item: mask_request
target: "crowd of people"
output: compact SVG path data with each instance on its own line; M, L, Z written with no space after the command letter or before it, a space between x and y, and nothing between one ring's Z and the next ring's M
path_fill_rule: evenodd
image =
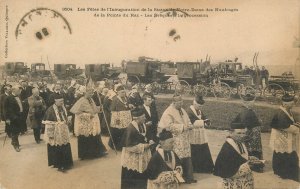
M121 83L106 82L102 81L95 83L90 79L85 85L80 85L73 79L69 86L57 81L51 89L42 82L38 82L31 87L25 79L14 85L7 84L2 87L0 99L0 110L1 120L5 122L5 131L11 139L11 143L16 152L21 152L18 137L27 132L27 128L32 127L34 139L38 145L42 140L40 135L44 133L44 139L47 145L48 159L48 166L52 166L64 173L73 166L73 159L69 136L73 135L77 137L78 158L82 160L107 156L107 150L100 136L110 136L108 146L116 151L121 151L121 189L164 188L177 188L181 183L190 184L197 183L192 173L209 173L221 177L223 181L223 188L254 189L254 179L251 171L264 172L264 163L261 138L261 121L253 108L255 97L250 94L246 95L242 111L232 120L230 134L226 139L214 164L209 147L205 130L212 123L201 109L205 102L202 96L196 95L189 107L184 110L182 95L175 93L172 98L172 102L160 117L158 113L156 99L152 92L151 84L146 85L144 92L140 93L137 85L133 86L129 92ZM271 125L272 130L270 142L271 146L274 151L272 160L274 173L284 179L292 179L299 182L299 118L294 115L292 110L294 97L287 94L282 97L282 104L273 119Z

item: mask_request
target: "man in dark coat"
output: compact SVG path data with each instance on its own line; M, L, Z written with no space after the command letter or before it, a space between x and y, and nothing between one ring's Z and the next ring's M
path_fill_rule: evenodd
M19 96L23 106L23 115L25 120L28 114L29 108L27 98L32 95L32 87L27 84L29 83L25 80L21 80L20 82L21 88L20 96ZM26 131L27 133L27 127L26 122L23 122L21 126L21 135L25 134Z
M32 95L32 87L30 86L28 86L28 82L24 80L21 80L20 82L21 88L22 86L20 96L21 101L23 101L28 98L28 97Z
M97 107L99 108L100 112L99 114L98 112L99 120L100 118L101 134L104 135L108 135L108 131L106 121L107 123L107 119L105 122L103 108L103 104L105 96L102 93L103 88L102 86L98 86L96 91L94 92L93 97L92 97Z
M143 101L138 91L138 87L136 86L137 85L133 86L131 91L128 97L128 104L130 104L135 108L133 109L138 108L142 108L143 104Z
M11 90L12 86L8 84L4 86L4 93L0 95L0 115L1 121L6 121L5 114L5 102L7 98L7 97L11 95ZM5 132L6 132L8 137L10 138L11 136L10 128L8 124L6 122L5 125Z
M145 125L144 126L145 120L145 116L142 110L136 109L132 111L133 120L128 126L125 130L122 138L121 143L123 146L121 163L122 167L121 176L121 189L145 189L147 185L147 178L144 172L146 169L151 157L151 153L149 148L150 146L148 142L147 135L147 129Z
M156 108L152 103L153 100L152 100L151 96L147 95L146 95L144 96L143 97L143 104L142 108L141 108L145 115L146 119L145 123L149 132L149 139L154 140L152 141L158 142L157 135L158 116L158 114Z
M37 88L33 88L32 91L32 96L28 97L29 111L28 113L26 122L28 126L32 128L34 132L34 137L37 144L39 144L41 141L40 134L41 136L42 121L44 114L46 110L46 105L43 99L39 95L39 89Z
M182 168L180 160L176 153L172 151L173 147L174 140L171 132L165 130L159 134L160 145L156 152L152 156L145 172L148 179L148 188L155 189L165 188L172 189L177 189L179 186L178 182L184 182L182 176Z
M21 127L23 123L25 123L24 109L21 101L19 96L21 92L21 89L19 85L16 85L12 87L12 95L8 96L6 100L5 101L5 115L6 123L10 126L10 130L12 135L12 141L11 143L17 152L20 152L19 143L18 137L20 133L22 128Z
M55 101L54 97L58 94L58 95L62 95L64 99L65 103L66 101L66 95L63 91L62 88L62 84L58 82L57 82L54 87L53 94L52 92L49 96L49 105L51 106L53 105ZM67 106L66 108L68 109Z

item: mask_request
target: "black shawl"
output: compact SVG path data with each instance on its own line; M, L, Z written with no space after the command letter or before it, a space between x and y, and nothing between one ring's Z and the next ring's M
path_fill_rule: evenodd
M235 175L239 169L241 165L248 161L242 157L228 142L225 142L222 147L220 152L219 153L215 163L214 173L213 174L222 178L229 178Z

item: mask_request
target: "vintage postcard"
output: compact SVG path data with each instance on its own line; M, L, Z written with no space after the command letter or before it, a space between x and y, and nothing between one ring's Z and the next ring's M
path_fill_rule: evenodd
M129 188L244 188L267 189L299 188L299 123L300 59L299 0L250 0L246 1L232 0L222 1L198 0L132 0L128 1L116 0L61 1L49 0L0 0L0 83L1 87L0 102L0 189L34 189ZM244 144L235 141L234 130L247 129L248 140ZM171 155L167 155L167 146L163 141L174 138L174 144ZM287 119L277 124L280 114ZM226 153L236 160L225 159ZM169 130L172 136L162 135ZM294 106L289 110L288 102ZM246 120L248 113L253 117ZM246 108L252 112L243 113ZM284 152L289 155L280 155Z

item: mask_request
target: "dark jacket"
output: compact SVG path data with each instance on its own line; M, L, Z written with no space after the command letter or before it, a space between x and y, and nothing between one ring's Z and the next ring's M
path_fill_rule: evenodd
M24 124L26 125L25 120L26 119L24 115L24 106L23 108L23 112L21 112L20 108L17 101L13 95L11 95L7 97L5 101L5 116L6 120L10 120L10 124L11 130L12 132L17 134L17 133L21 132L21 130Z

